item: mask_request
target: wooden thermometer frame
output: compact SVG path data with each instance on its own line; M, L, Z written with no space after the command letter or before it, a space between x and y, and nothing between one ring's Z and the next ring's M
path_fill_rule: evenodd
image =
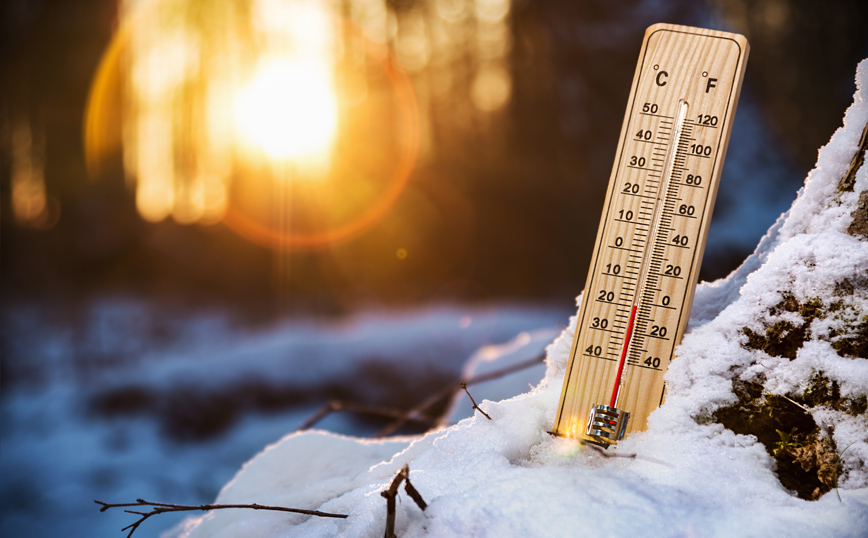
M553 433L609 446L631 431L644 431L649 414L662 403L664 392L663 375L686 328L749 50L748 40L739 34L667 24L656 24L647 28L633 81L574 336Z

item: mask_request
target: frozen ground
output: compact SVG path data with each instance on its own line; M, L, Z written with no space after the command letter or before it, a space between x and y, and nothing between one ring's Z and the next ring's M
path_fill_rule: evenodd
M774 474L774 461L753 436L737 435L709 419L713 411L734 402L733 379L761 380L769 394L785 394L798 389L812 372L821 371L839 384L842 396L868 394L868 362L865 357L843 357L832 346L868 309L868 241L845 233L861 191L868 189L868 165L860 169L853 192L839 192L838 185L854 154L868 115L868 60L857 73L858 90L844 125L820 153L818 163L789 212L776 223L742 267L724 280L699 286L690 329L667 374L668 399L651 417L648 431L630 436L610 452L636 458L605 458L570 441L549 436L574 327L564 330L548 348L548 371L534 389L513 388L518 396L481 404L493 421L476 414L450 427L421 436L375 442L316 431L292 435L269 447L244 466L219 495L218 502L261 503L349 514L341 520L248 511L220 511L185 520L170 536L194 538L321 536L380 537L385 525L385 501L380 495L403 464L409 465L412 482L429 505L424 513L406 498L398 506L397 532L400 537L721 536L865 537L868 533L868 430L865 413L845 416L820 407L810 411L842 450L840 488L814 501L800 500L782 486ZM827 305L841 295L847 315L816 320L811 327L815 337L800 347L793 358L783 359L747 347L746 328L761 332L781 319L797 322L791 314L774 311L788 293L798 302L818 299ZM487 354L511 360L536 341L529 334ZM485 350L474 360L478 367L486 367ZM845 279L853 293L837 292Z

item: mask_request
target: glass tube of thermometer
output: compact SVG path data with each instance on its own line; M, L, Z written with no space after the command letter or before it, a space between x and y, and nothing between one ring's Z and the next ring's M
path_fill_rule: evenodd
M643 431L650 413L662 403L664 391L663 375L686 328L749 49L747 40L741 35L712 30L658 23L646 31L630 95L589 272L552 433L610 446L631 431Z

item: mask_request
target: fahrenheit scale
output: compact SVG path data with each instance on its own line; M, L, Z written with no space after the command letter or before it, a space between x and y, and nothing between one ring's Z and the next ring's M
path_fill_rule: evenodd
M557 414L552 433L610 446L631 431L643 431L650 413L662 402L664 391L663 375L686 327L746 63L749 49L747 40L738 34L667 24L656 24L647 29L633 82L580 311Z

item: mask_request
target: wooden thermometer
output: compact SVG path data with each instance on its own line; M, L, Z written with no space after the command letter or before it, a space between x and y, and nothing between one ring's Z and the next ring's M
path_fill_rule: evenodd
M654 24L646 32L631 90L582 302L553 432L607 446L620 440L627 432L644 430L650 413L662 403L664 391L663 375L686 328L749 49L747 40L742 35L668 24Z

